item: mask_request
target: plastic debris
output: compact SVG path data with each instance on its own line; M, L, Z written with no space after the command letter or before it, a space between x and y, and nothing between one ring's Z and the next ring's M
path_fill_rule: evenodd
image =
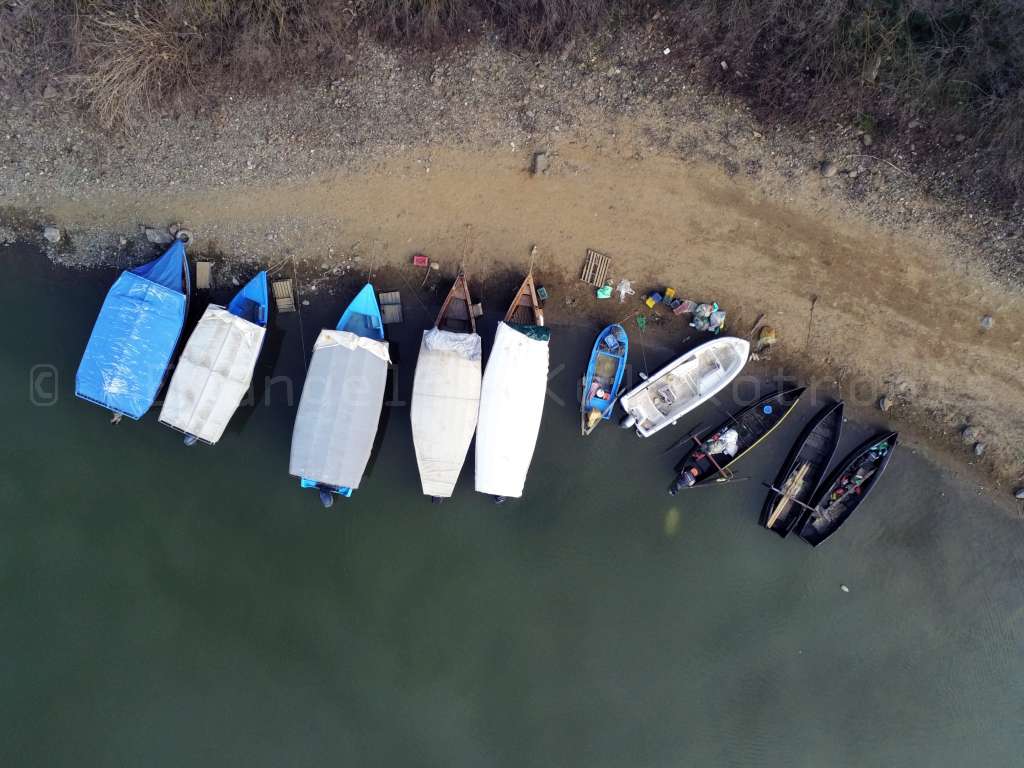
M708 304L704 303L697 305L693 311L693 319L689 325L699 331L705 331L716 333L723 329L725 324L726 314L723 310L720 310L717 303Z
M417 267L421 267L425 268L430 266L430 262L429 258L426 255L422 254L415 254L412 259L413 265Z
M841 584L840 587L843 592L847 593L851 592L848 586L844 584Z
M611 297L613 290L611 285L600 286L596 291L596 297L599 299L607 299Z
M634 295L635 291L632 287L631 281L627 279L621 279L617 287L620 303L624 302L627 295Z
M755 351L759 353L766 351L777 342L777 335L774 327L765 325L760 330Z
M541 301L545 301L550 297L545 287L539 286L536 291L538 297Z

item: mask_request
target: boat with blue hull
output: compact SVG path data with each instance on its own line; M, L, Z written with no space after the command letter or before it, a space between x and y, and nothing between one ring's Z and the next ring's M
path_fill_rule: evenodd
M214 304L209 305L188 340L173 373L159 418L160 422L183 433L186 446L201 442L212 445L218 442L250 386L258 359L264 342L269 314L269 295L267 273L262 270L236 294L226 307Z
M185 243L178 239L157 259L122 273L108 292L95 323L76 375L76 396L110 410L117 422L122 415L138 420L148 411L156 399L181 336L187 313L191 289L191 281Z
M581 434L587 436L602 422L611 418L625 372L628 356L628 337L622 325L614 323L604 328L598 336L593 347L583 385L581 400Z
M348 497L358 488L371 454L380 419L390 360L380 309L372 284L367 284L346 308L335 329L323 329L317 339L301 396L293 431L289 468L290 474L299 477L301 487L318 489L321 503L328 507L333 504L334 496Z

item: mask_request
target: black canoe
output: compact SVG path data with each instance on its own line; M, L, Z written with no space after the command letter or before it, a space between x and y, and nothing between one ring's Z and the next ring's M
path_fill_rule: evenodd
M676 476L668 492L674 496L679 490L704 484L713 480L724 481L728 474L720 472L737 461L761 441L787 417L806 388L798 387L773 393L746 407L705 435L705 440L720 434L731 428L735 429L738 434L736 455L730 456L725 452L708 456L701 447L694 447L678 467ZM693 483L687 483L684 478L687 473L693 478Z
M794 444L789 456L774 481L773 486L784 494L770 489L764 503L759 521L762 526L784 538L803 515L805 505L809 503L823 478L833 458L840 439L843 422L843 403L840 401L826 406L818 412Z
M848 455L829 479L817 492L811 505L813 512L806 511L797 527L800 537L810 544L816 546L833 534L863 502L880 478L891 459L898 442L898 433L892 432L875 435Z

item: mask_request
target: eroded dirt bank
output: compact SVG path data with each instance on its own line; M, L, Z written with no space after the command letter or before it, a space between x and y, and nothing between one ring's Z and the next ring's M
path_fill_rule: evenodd
M892 419L951 447L967 422L980 428L987 450L981 462L1005 487L1017 482L1024 457L1024 385L1020 381L1024 306L1021 296L938 238L892 234L833 204L814 190L827 180L811 178L780 202L748 179L728 176L718 167L651 153L640 155L622 134L588 143L570 136L549 145L551 165L547 174L531 176L526 152L430 148L408 150L360 167L289 182L157 191L142 197L111 193L73 200L52 198L45 214L65 228L70 240L57 247L73 258L76 234L95 251L102 232L110 245L98 248L111 261L130 258L117 245L117 233L137 234L139 222L183 221L198 234L197 251L268 263L293 254L306 287L341 267L354 273L393 267L407 271L410 291L420 278L408 265L411 253L425 251L450 271L460 263L485 283L488 275L527 268L531 246L538 246L537 270L552 294L548 316L555 322L586 318L618 319L639 306L639 293L671 284L684 296L717 301L729 312L729 331L744 336L760 313L779 331L780 343L773 361L838 391L850 401L868 407L884 394L893 398ZM586 247L599 249L613 256L615 277L632 279L639 292L627 305L597 301L577 278ZM692 332L681 320L667 321L657 333L681 340ZM978 323L983 314L994 316L994 327L984 332ZM961 448L964 460L975 460L969 448Z

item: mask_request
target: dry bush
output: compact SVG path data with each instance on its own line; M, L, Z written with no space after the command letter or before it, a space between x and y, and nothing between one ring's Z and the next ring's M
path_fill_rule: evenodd
M805 120L855 119L875 130L894 131L923 116L937 130L969 136L967 144L982 153L974 163L1006 197L1024 195L1022 148L1024 141L1024 16L1017 0L723 0L680 0L671 3L677 35L705 57L707 71L716 81L747 98L774 118ZM731 65L727 76L717 69L722 59Z
M161 101L190 83L205 61L202 45L202 28L188 23L180 5L163 2L134 4L131 9L118 8L116 4L82 4L78 9L74 49L74 59L79 71L71 77L79 97L86 101L105 127L131 127L137 125L143 116L157 107Z
M425 45L439 44L467 33L481 21L480 4L474 0L360 0L357 11L360 25L370 30L380 39L393 42L413 42Z

